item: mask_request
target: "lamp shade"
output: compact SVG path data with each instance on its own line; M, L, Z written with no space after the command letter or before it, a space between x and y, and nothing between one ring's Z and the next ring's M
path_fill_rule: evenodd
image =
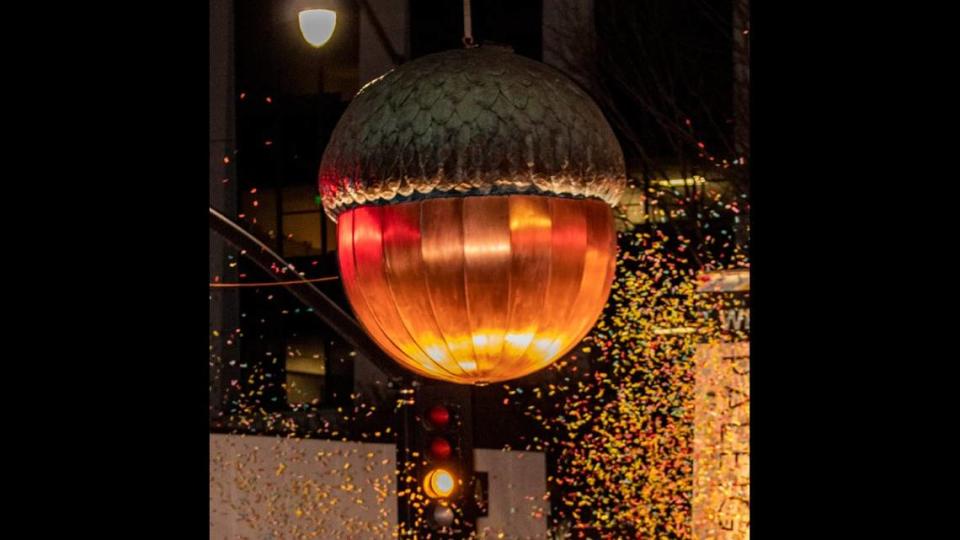
M335 11L327 9L310 9L299 12L298 20L301 32L305 40L314 47L320 47L327 43L332 36L336 26L337 17Z
M577 86L555 70L501 48L480 47L430 55L404 65L365 86L344 113L327 146L320 169L320 189L326 213L339 222L338 247L342 281L352 307L367 332L391 357L418 374L451 382L484 384L517 378L546 367L577 344L591 328L606 302L614 275L616 247L612 210L626 182L621 149L597 105Z

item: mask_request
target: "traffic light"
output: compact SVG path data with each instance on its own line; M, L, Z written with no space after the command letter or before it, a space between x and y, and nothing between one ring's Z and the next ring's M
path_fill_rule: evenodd
M398 446L397 451L400 468L398 472L399 540L415 539L420 540L467 538L475 533L478 514L474 500L476 484L473 473L472 424L472 387L428 380L416 380L400 390L399 405L402 411L397 417Z
M444 505L448 504L462 492L463 467L459 459L461 455L461 415L458 407L451 403L442 401L429 404L421 420L424 429L423 446L424 458L421 471L422 485L425 496Z
M414 417L415 434L412 442L419 455L416 477L419 502L419 530L433 538L459 538L467 536L475 527L475 513L472 509L473 481L472 468L471 429L469 418L470 395L454 385L442 384L435 385L428 384L418 388Z

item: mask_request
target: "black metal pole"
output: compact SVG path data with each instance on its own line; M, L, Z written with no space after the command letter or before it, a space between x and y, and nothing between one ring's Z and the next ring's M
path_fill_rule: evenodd
M322 112L324 104L324 79L323 58L319 50L317 52L317 71L318 75L317 79L317 122L318 120L317 132L318 138L322 135ZM321 261L325 261L328 248L328 243L327 239L328 231L328 225L327 220L329 219L323 211L320 212L321 238ZM320 152L320 161L322 161L322 152ZM316 169L319 170L319 161Z
M409 378L399 378L392 381L398 385L397 392L401 405L396 417L397 445L396 454L397 458L398 524L398 539L412 538L407 532L414 527L414 514L409 490L413 487L406 479L410 471L407 466L413 449L412 428L413 402L415 398L412 382Z

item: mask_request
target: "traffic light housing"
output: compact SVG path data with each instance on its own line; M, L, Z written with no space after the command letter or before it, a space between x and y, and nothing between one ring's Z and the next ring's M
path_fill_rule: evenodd
M414 432L411 443L418 456L416 471L417 528L423 533L429 532L433 538L454 537L465 537L475 529L475 513L472 502L473 491L472 454L472 425L470 421L470 389L447 383L427 383L417 388L413 418Z
M462 416L460 407L445 400L427 402L421 419L423 434L421 445L423 456L421 475L424 494L431 499L452 499L462 492L463 469L461 448L462 444Z

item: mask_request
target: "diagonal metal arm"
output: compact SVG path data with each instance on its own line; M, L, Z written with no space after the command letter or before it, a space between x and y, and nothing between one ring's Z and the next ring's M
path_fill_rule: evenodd
M395 50L380 21L377 15L371 8L367 0L358 0L361 9L366 12L381 44L384 48L394 65L397 66L405 62L405 58Z
M284 286L291 294L313 310L323 322L366 357L391 378L410 379L410 374L403 371L378 347L364 331L358 322L318 289L314 284L305 279L301 282ZM279 265L283 268L292 268L290 264L261 241L217 210L210 206L209 213L210 228L215 231L231 244L240 250L270 275L276 277L271 268L271 264Z

